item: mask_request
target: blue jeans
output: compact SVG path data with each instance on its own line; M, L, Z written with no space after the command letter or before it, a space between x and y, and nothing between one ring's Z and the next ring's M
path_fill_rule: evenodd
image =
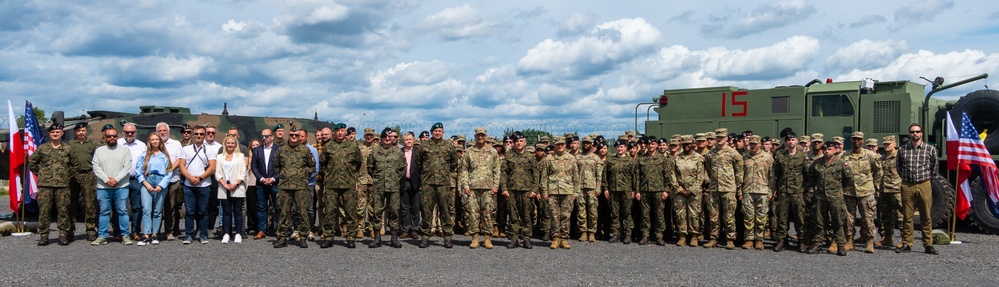
M266 232L268 223L268 200L274 209L274 216L272 216L272 230L276 230L278 226L278 218L280 213L277 202L278 185L267 186L258 183L256 190L257 196L257 227L259 232Z
M207 227L208 219L207 215L208 205L208 200L211 193L209 187L192 187L184 185L184 203L186 212L185 217L185 231L188 239L193 241L195 233L194 229L196 225L201 239L207 238Z
M137 233L141 230L142 214L143 209L141 191L143 187L141 183L134 176L130 180L128 190L129 216L131 224L131 231Z
M142 215L141 225L143 234L155 236L159 231L161 224L163 209L163 203L168 191L165 187L159 192L151 192L143 185L141 189ZM162 180L163 176L159 175L151 174L145 178L154 188Z
M102 238L107 238L112 206L112 202L118 218L118 226L116 229L124 236L128 236L129 232L129 219L127 211L127 202L128 188L97 189L97 199L100 210L98 222L98 236Z

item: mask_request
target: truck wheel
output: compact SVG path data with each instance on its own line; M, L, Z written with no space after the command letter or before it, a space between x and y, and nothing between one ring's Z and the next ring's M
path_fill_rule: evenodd
M999 234L999 209L992 201L982 187L981 177L975 179L970 183L972 192L973 199L969 216L973 224L984 232L991 234Z
M936 175L930 180L932 188L932 198L931 215L934 228L946 228L950 217L953 216L954 200L954 190L947 180L947 179L940 175Z
M999 131L999 90L979 90L967 94L958 100L951 110L951 115L955 122L956 128L961 129L961 112L966 113L969 117L979 133L983 132L987 133L984 144L991 154L995 154L999 153L999 135L995 134Z

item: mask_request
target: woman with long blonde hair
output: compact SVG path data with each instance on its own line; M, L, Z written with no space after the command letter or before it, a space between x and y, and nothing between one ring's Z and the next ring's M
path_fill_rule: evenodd
M136 167L136 176L141 185L142 219L142 232L144 236L138 244L140 246L159 244L157 234L162 220L163 202L167 193L167 188L175 168L169 160L170 156L163 144L162 138L157 133L151 133L148 138L145 153L139 157Z
M223 210L222 218L224 234L222 240L223 245L229 242L232 235L234 243L241 243L242 239L242 232L244 227L243 208L247 188L246 183L247 173L246 158L242 152L238 149L238 143L236 138L227 136L223 141L223 152L217 155L216 162L215 176L218 182L218 190L217 195L220 200ZM234 217L236 230L232 228Z

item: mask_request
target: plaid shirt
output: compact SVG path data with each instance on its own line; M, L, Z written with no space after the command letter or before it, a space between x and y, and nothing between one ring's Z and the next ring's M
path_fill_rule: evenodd
M897 163L897 168L902 181L912 183L919 183L928 180L933 176L938 174L937 151L935 147L924 142L919 146L913 146L911 141L898 150Z

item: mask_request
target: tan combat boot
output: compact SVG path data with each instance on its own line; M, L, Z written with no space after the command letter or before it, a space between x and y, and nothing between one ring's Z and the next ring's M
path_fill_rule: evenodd
M762 240L756 240L755 242L755 246L754 246L756 250L764 250L764 244Z
M754 241L752 240L746 240L744 244L740 247L743 249L752 249L753 247Z
M866 243L865 253L874 253L874 241L872 240L867 240Z
M686 240L687 242L687 238L684 236L680 236L680 237L677 243L675 244L678 246L685 246L687 245Z
M586 232L582 232L580 237L577 241L584 242L588 241L588 234Z
M596 238L595 240L595 234L593 232L589 232L591 233L588 233L588 241L591 242L595 242Z
M568 240L566 240L562 239L561 241L560 239L560 243L559 247L563 249L571 249L571 247L568 242Z
M715 240L710 240L710 241L702 247L707 248L713 248L717 246L717 241Z
M487 234L485 237L483 245L484 248L489 249L493 249L494 246L493 245L491 241L491 236Z
M472 240L470 245L469 246L470 249L475 249L479 247L479 241L478 234L476 234L472 236Z
M836 244L835 242L831 242L829 246L828 251L830 253L837 253L838 249Z
M851 236L846 244L844 248L845 251L853 251L854 249L854 241L852 237L853 236Z
M884 237L882 240L876 243L876 246L892 247L894 245L892 237Z
M558 236L554 236L552 242L550 246L550 249L556 249L559 247L560 239Z
M699 241L696 237L692 237L690 240L690 246L693 247L698 247Z
M492 236L495 237L499 237L499 232L498 227L494 226L492 232Z
M725 248L728 250L734 250L735 248L733 240L728 240L727 239Z

